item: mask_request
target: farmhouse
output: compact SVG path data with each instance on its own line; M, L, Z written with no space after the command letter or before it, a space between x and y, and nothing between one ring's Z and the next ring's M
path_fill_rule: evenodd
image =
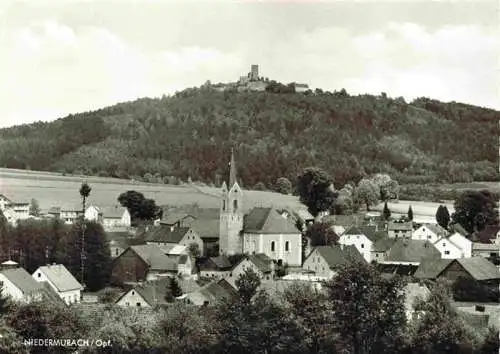
M385 238L385 234L382 232L377 232L375 226L353 226L346 231L340 236L339 241L340 244L346 246L354 245L368 263L372 261L372 256L373 244L380 239Z
M447 235L447 231L438 225L428 224L424 224L415 230L412 235L412 239L417 240L426 240L432 243L434 243Z
M354 245L347 246L341 245L336 245L334 246L323 246L315 247L309 256L308 256L303 265L303 269L307 271L313 271L316 276L328 279L330 279L334 277L338 268L343 265L353 262L366 262L361 254Z
M371 257L372 261L381 262L385 261L386 260L386 256L390 248L396 243L396 239L388 238L383 238L378 240L373 244Z
M185 213L177 213L173 212L175 213L165 213L165 216L160 220L160 224L163 224L168 226L172 226L176 228L185 227L189 227L191 222L196 219L196 217L192 215Z
M200 266L200 276L208 278L222 278L230 275L233 266L229 259L224 255L215 257L211 257L204 261Z
M410 238L412 237L413 227L412 222L404 222L390 221L387 226L388 236L391 238Z
M129 247L119 256L113 260L112 267L112 276L113 282L118 284L129 283L135 283L148 280L153 280L159 277L176 275L178 271L178 264L164 253L161 248L155 245L137 245Z
M498 290L500 285L500 273L496 266L483 257L473 257L469 258L447 259L439 259L428 262L422 263L415 274L415 278L435 280L444 278L453 281L457 280L459 277L463 277L475 280L494 289Z
M444 237L435 242L434 245L439 251L441 254L441 258L445 259L468 258L472 257L472 242L458 232L456 232L448 237Z
M263 280L272 280L274 276L274 261L264 254L255 254L253 255L245 256L233 267L231 269L229 275L225 278L236 290L236 282L239 278L247 269L251 269Z
M500 246L496 244L492 243L480 243L474 242L472 245L472 257L479 256L487 258L491 258L500 257Z
M26 303L42 300L44 291L43 285L34 280L32 276L24 269L19 267L17 268L5 269L0 272L0 286L2 287L4 295L8 296L15 301Z
M440 258L440 253L433 245L433 244L427 241L398 238L386 253L385 260L379 263L385 264L418 265L422 262L432 259Z
M102 207L102 224L104 229L107 230L119 229L128 228L131 226L131 217L129 211L125 208L117 205L109 207Z
M199 306L207 306L214 305L222 301L226 300L235 299L238 297L238 293L234 287L225 279L221 279L210 283L206 285L197 291L185 294L178 298L180 300L192 305Z
M160 224L149 229L144 236L147 244L156 244L162 246L173 246L178 245L189 246L192 244L196 244L201 252L202 252L204 245L203 241L197 233L191 227L177 227L164 224Z
M27 202L13 201L4 195L0 194L0 209L3 213L7 220L10 224L15 225L18 220L24 220L30 217L29 213L30 203Z
M47 282L62 300L63 300L68 304L80 302L81 296L82 286L67 269L63 264L54 264L40 267L32 274L33 278L38 282Z

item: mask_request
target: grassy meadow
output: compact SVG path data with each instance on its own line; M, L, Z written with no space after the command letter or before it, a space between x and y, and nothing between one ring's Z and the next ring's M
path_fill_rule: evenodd
M100 206L109 206L117 204L117 197L122 193L129 190L136 190L153 199L160 205L180 206L196 203L201 207L218 207L220 190L217 188L188 185L175 186L171 185L149 183L103 177L85 176L71 176L48 172L29 171L0 168L0 193L16 201L28 201L32 198L37 199L43 211L53 206L61 206L68 207L80 205L79 187L82 181L86 180L93 189L88 202ZM303 207L297 197L264 191L245 191L245 200L244 209L249 209L256 206L290 207L295 208ZM396 203L387 203L392 213L403 214L407 212L410 204L415 215L434 216L439 203L420 201L407 201L401 200ZM454 184L430 185L436 188L452 188L460 190L471 189L488 189L500 192L499 182L476 182L467 184L463 183ZM374 211L382 211L383 203L370 208ZM446 203L451 214L454 210L452 200Z

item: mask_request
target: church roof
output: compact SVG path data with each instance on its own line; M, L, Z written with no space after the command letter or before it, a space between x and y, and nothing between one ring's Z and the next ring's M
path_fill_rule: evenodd
M293 223L289 219L285 218L274 208L264 208L258 207L253 209L244 217L244 232L247 233L270 234L296 234L300 232Z

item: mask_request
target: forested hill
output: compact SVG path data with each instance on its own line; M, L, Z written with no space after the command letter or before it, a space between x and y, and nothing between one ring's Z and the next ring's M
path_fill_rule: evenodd
M217 183L227 168L230 148L234 146L241 179L247 187L260 182L270 186L280 177L294 178L306 166L320 166L335 177L336 184L341 185L366 173L387 172L403 183L489 181L498 180L498 144L500 112L454 102L446 103L424 98L407 103L401 98L368 95L350 96L343 91L333 93L317 91L312 93L218 92L209 88L186 89L172 96L159 99L141 99L90 112L72 115L54 122L25 125L0 130L0 167L137 178L149 173L165 180L188 179Z

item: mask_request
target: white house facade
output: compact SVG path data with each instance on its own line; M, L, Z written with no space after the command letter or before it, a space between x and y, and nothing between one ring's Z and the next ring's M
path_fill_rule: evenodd
M448 238L444 238L440 239L434 243L435 248L441 253L441 258L444 259L451 259L464 258L464 253L462 249Z
M304 270L314 272L315 276L317 276L326 279L331 279L336 275L335 271L331 269L329 264L319 252L316 247L307 258L304 262L303 267Z
M354 227L348 230L342 234L339 238L339 244L346 246L354 245L361 254L365 260L369 263L372 261L372 257L373 241L369 239L367 235L358 228Z
M101 222L102 220L102 211L97 206L91 205L86 209L85 214L85 219L91 221L97 222Z
M47 282L62 300L66 302L66 304L79 303L81 299L81 292L83 289L82 285L77 281L64 265L58 264L43 266L38 268L32 275L33 279L38 282Z
M437 242L440 238L446 236L444 230L440 232L440 231L436 226L432 225L433 226L427 225L423 225L418 228L412 233L412 239L417 240L426 240L432 243L433 243Z
M35 281L27 271L22 268L14 268L12 269L5 269L0 272L0 286L2 287L3 295L10 297L12 300L24 303L29 303L35 301L40 301L42 298L42 285Z

